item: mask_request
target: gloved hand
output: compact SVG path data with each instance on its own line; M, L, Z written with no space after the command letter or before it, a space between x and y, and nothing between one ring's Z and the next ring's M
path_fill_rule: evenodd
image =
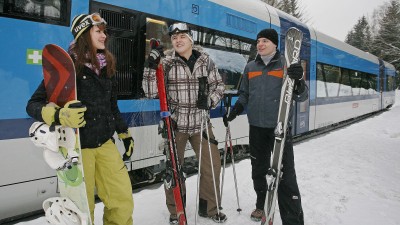
M199 109L205 110L209 110L211 107L211 100L209 96L209 89L207 77L200 77L198 78L199 84L198 97L196 103L196 107Z
M287 68L287 73L290 78L295 80L299 80L302 79L303 75L303 69L300 63L295 63L291 65L290 65L288 69Z
M209 110L211 107L211 102L210 98L207 97L209 96L205 96L200 98L196 101L196 107L199 109Z
M231 110L228 116L227 113L223 116L223 120L225 127L227 127L229 122L233 120L239 115L243 112L244 108L242 104L238 102L236 102L236 103L232 109Z
M153 69L157 69L159 62L160 64L161 57L163 57L164 56L163 47L164 46L160 45L159 46L154 48L151 50L148 58L149 68Z
M129 130L126 131L128 132L118 134L118 137L123 141L125 149L125 153L123 155L123 159L124 161L128 161L131 157L134 149L134 141L131 135Z
M63 108L59 108L56 104L44 106L41 112L44 122L50 126L54 124L57 125L61 125L73 128L78 128L83 126L87 123L84 119L84 112L88 109L80 101L76 100L68 101Z

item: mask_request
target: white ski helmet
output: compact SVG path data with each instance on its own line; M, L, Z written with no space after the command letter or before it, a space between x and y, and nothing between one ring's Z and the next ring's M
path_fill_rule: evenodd
M48 222L53 225L87 225L87 221L88 217L86 213L82 213L74 203L70 199L63 197L51 197L53 198L46 199L43 203L43 208L45 212L45 216Z
M31 126L29 130L29 134L31 141L36 145L34 146L45 148L54 151L54 152L58 152L59 144L58 142L60 138L60 134L57 130L57 125L55 131L50 131L50 128L46 123L42 122L34 122Z

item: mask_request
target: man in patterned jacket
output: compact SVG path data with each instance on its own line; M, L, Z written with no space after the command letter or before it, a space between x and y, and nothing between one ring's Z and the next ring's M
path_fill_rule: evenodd
M175 138L179 161L179 165L184 163L184 153L187 142L189 141L198 159L199 157L200 145L202 145L201 174L199 199L199 216L210 218L216 222L221 223L227 220L226 215L218 211L218 207L220 204L220 175L221 165L220 156L210 123L208 127L211 149L211 158L208 149L208 142L201 128L202 114L203 110L207 110L206 119L209 123L209 110L216 107L223 96L225 87L220 75L214 63L209 56L198 46L193 46L194 42L188 25L184 23L174 23L169 28L173 49L169 50L165 52L165 57L161 58L164 55L161 48L152 49L148 58L149 68L144 70L144 83L154 87L156 82L155 75L155 71L160 61L164 69L168 102L169 107L172 114L171 117L175 126ZM172 191L165 189L167 207L170 213L170 224L177 224L175 204ZM204 80L208 90L205 96L199 93L199 84ZM155 97L155 93L146 93L148 97ZM217 200L216 198L214 188L214 181L216 186ZM213 167L214 175L213 177L211 166ZM143 90L149 90L146 86ZM185 193L185 184L183 188Z

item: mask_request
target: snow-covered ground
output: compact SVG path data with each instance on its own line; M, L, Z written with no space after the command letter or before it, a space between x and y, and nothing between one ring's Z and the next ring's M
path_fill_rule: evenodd
M388 111L358 123L310 140L295 144L295 160L299 186L302 196L305 224L312 225L400 225L400 91L396 91L396 105ZM223 211L228 216L227 225L260 224L251 221L249 216L255 205L255 195L252 184L250 160L243 160L236 164L236 169L238 181L240 207L244 210L239 214L236 210L237 203L233 179L232 166L227 167L222 203ZM169 215L166 207L163 188L160 184L138 191L133 194L135 202L134 217L134 224L139 225L168 224ZM188 199L186 210L189 224L195 224L195 220L197 176L192 176L187 179ZM102 217L103 203L97 203L95 214L95 224L102 224ZM20 225L44 225L46 220L42 217L31 221L18 223ZM215 223L208 219L198 217L197 224L211 225ZM274 224L281 225L278 211Z

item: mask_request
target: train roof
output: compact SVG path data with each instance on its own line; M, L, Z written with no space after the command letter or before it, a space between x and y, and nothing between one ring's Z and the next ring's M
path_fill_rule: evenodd
M246 4L242 4L245 2L242 0L209 0L209 1L226 7L236 11L241 12L261 20L269 23L278 27L280 27L280 20L275 8L259 0L246 0ZM257 30L265 29L261 27Z

